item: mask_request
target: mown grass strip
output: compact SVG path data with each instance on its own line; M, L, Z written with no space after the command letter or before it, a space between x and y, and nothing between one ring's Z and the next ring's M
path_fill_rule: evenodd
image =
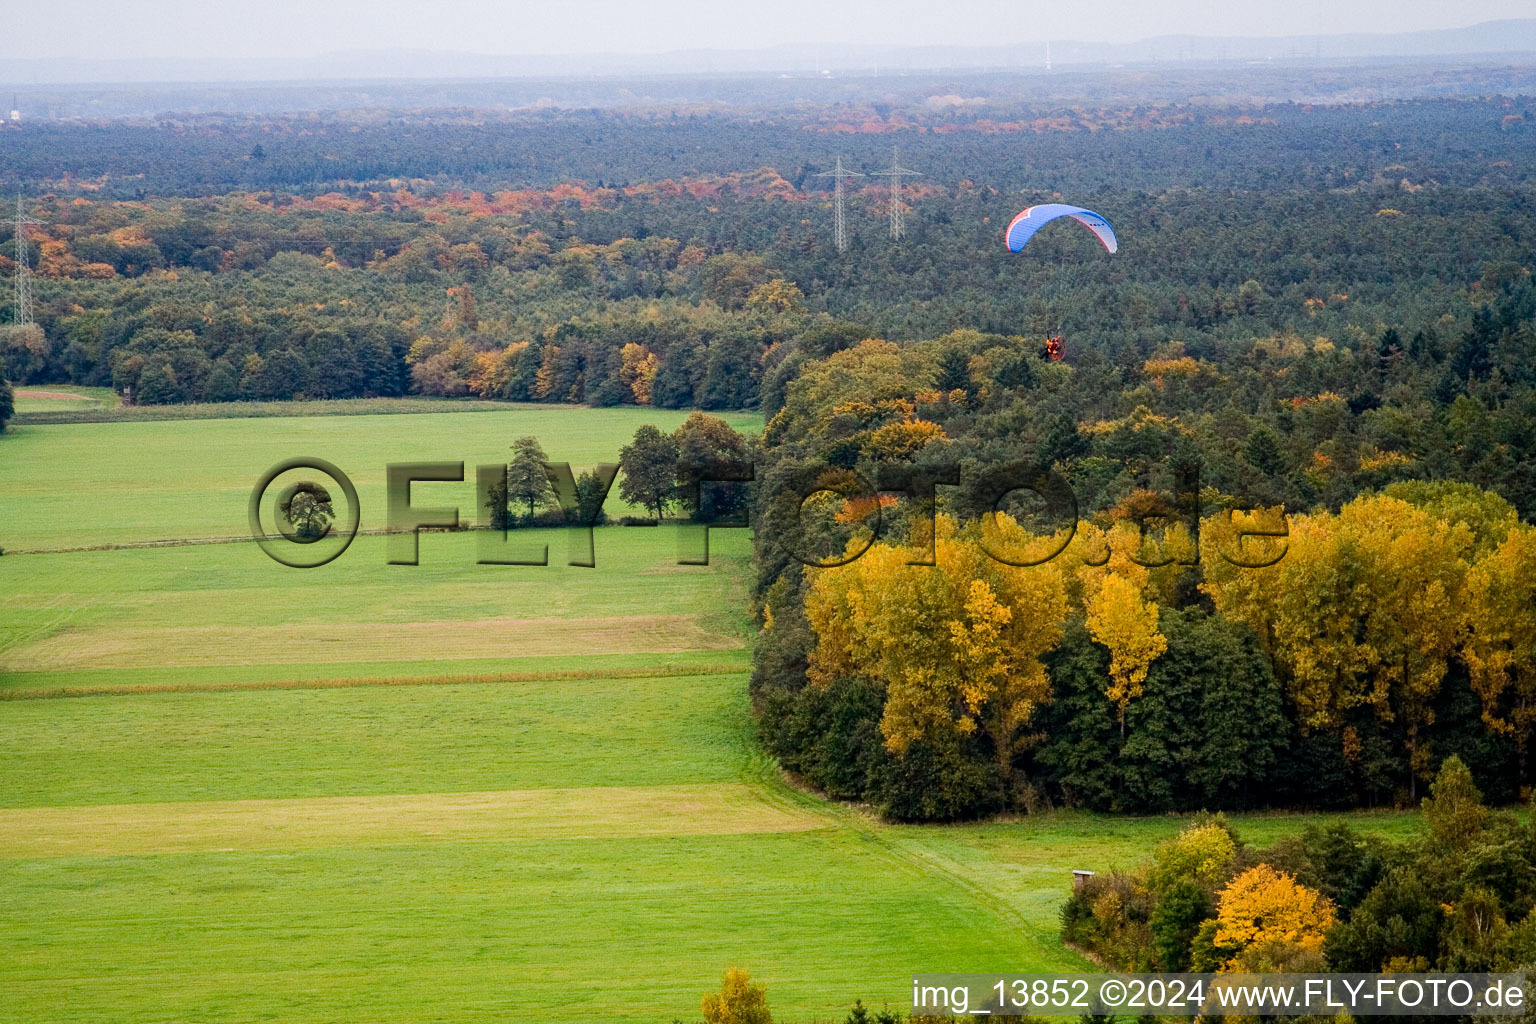
M749 671L750 665L742 664L677 664L618 670L565 670L538 672L455 673L429 676L359 676L334 678L196 683L101 685L0 690L0 701L33 700L78 697L192 692L228 692L262 690L340 689L358 687L413 686L436 686L485 683L507 683L594 679L660 678L688 676L740 674Z
M828 828L830 820L812 809L788 807L760 800L754 787L743 783L523 789L519 790L150 803L60 807L0 808L0 860L69 857L129 856L384 845L634 838L795 832Z

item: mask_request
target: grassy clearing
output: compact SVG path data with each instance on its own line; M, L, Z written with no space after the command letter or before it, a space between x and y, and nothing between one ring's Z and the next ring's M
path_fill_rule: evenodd
M1019 821L950 826L885 826L868 824L895 847L945 873L966 881L977 899L1017 925L1033 944L1033 962L1067 970L1082 968L1082 959L1062 944L1058 936L1060 907L1069 891L1072 870L1130 870L1146 862L1157 844L1174 836L1188 824L1188 816L1125 817L1069 812L1057 812ZM1240 836L1251 845L1264 846L1285 835L1300 833L1306 826L1342 819L1361 832L1402 840L1418 832L1418 813L1356 812L1347 814L1255 814L1230 816Z
M540 437L551 460L579 467L614 461L640 424L652 423L668 431L683 423L687 412L644 408L586 409L569 406L501 406L492 411L444 415L301 415L277 418L19 426L0 437L5 484L0 490L0 547L17 550L177 538L249 536L245 510L252 486L271 465L295 456L316 456L332 462L353 478L359 492L364 530L385 526L384 475L388 463L416 461L465 462L466 483L421 485L419 501L458 505L466 520L476 517L474 465L507 460L511 441L526 434ZM754 413L729 413L724 416L740 429L758 429L762 419ZM614 493L607 508L612 515L625 509Z
M14 390L16 422L21 423L33 417L49 418L82 415L93 416L106 414L120 407L122 398L110 388L94 388L71 385L17 385Z

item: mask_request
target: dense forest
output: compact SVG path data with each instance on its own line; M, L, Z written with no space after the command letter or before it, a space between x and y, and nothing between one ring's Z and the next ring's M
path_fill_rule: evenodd
M1279 351L1323 339L1356 352L1393 328L1422 352L1452 345L1479 306L1522 275L1533 234L1531 137L1536 117L1523 100L1495 99L1315 108L1156 108L998 113L849 109L846 120L779 123L716 115L665 121L613 112L562 115L515 132L518 168L495 131L432 118L404 129L272 126L202 132L149 126L29 126L0 132L0 144L53 189L28 202L27 258L35 268L39 331L9 331L0 344L14 380L112 385L140 403L417 394L714 408L754 406L807 333L847 331L910 341L965 327L1002 334L1067 333L1071 361L1092 355L1133 366L1175 340L1193 360L1219 360L1264 338ZM1111 216L1126 246L1107 261L1071 232L1048 232L1024 259L1005 252L997 233L1020 206L1066 194ZM905 187L906 237L887 238L884 186L853 187L849 251L832 248L826 168L839 150L852 166L875 171L894 145L926 175ZM15 238L0 238L0 273L11 273ZM70 133L93 135L84 154Z
M1536 402L1536 100L1501 96L1344 104L970 100L961 93L771 108L541 110L492 114L192 116L154 121L30 123L0 129L5 172L26 182L24 235L0 228L0 274L12 274L18 245L35 274L36 325L0 329L0 357L12 382L112 386L135 404L408 395L710 409L761 408L769 423L756 452L758 653L753 692L765 742L785 766L828 795L868 800L896 819L948 819L1061 804L1140 811L1262 804L1333 806L1411 802L1447 755L1458 755L1495 802L1525 793L1536 667L1529 649ZM1063 198L1103 212L1121 237L1113 257L1069 225L1053 225L1021 255L1005 251L1000 231L1022 206ZM889 190L873 176L897 151L924 174L903 187L904 237L889 236ZM837 157L864 175L848 187L848 251L834 247L828 170ZM1288 515L1287 539L1232 536L1265 516ZM1055 551L1028 568L985 552ZM1239 566L1253 550L1284 555L1266 568ZM665 512L675 474L645 503Z
M1257 339L1239 359L1200 360L1172 342L1133 369L1087 353L1074 364L1045 360L1039 341L965 331L909 346L868 340L801 367L769 423L759 455L759 593L764 623L755 686L767 742L785 764L828 793L871 800L897 818L948 818L1056 803L1139 811L1274 804L1338 806L1406 800L1444 755L1459 753L1497 800L1519 797L1529 777L1522 687L1529 655L1533 540L1527 431L1533 400L1528 370L1536 287L1522 280L1479 309L1472 324L1443 348L1390 329L1358 352L1327 343L1297 344L1289 354ZM1247 532L1288 532L1286 539L1236 538L1234 522ZM780 497L818 493L801 509Z

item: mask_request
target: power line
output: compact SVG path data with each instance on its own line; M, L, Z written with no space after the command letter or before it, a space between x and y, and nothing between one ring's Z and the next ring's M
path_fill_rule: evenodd
M901 167L899 160L899 151L893 148L893 161L891 169L887 171L875 172L875 175L890 178L889 198L890 235L892 239L898 240L902 238L904 233L903 213L900 199L901 178L908 175L919 176L921 172Z
M848 244L844 203L844 182L846 178L857 176L865 176L860 173L845 170L838 155L834 171L823 172L814 176L821 177L832 177L834 181L834 222L835 226L834 237L835 247L839 253L845 252Z

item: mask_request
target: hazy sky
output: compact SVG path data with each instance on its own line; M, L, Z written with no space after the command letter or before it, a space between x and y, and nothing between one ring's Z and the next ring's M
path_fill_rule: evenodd
M823 42L988 44L1046 38L1127 42L1157 34L1276 35L1443 28L1532 15L1531 0L1217 0L789 0L549 0L540 4L519 0L267 0L258 4L242 0L73 0L62 4L9 0L0 16L0 57L306 57L340 50L425 49L505 54L623 52L657 52L700 47L732 49Z

